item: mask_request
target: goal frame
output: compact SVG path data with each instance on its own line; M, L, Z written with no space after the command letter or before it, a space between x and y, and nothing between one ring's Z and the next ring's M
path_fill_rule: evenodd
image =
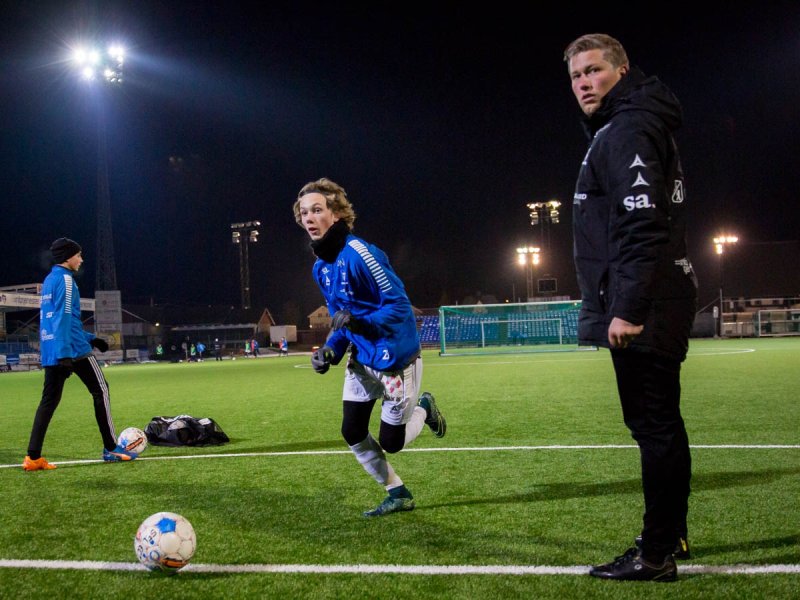
M536 352L556 352L586 350L597 350L596 346L579 346L577 336L577 321L581 302L573 300L492 304L456 305L439 307L439 328L440 356L452 356L490 354L518 354Z
M759 309L756 314L755 333L756 337L771 337L800 336L800 309L780 308Z

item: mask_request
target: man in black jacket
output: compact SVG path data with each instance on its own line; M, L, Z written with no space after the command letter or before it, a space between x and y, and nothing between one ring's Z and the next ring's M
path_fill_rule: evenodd
M670 90L655 77L647 77L630 63L620 42L605 34L588 34L573 41L564 52L574 94L584 115L584 126L591 141L579 171L573 202L574 256L582 299L579 327L579 343L610 348L625 423L639 446L645 507L642 531L634 546L610 563L591 568L590 575L603 578L671 581L678 577L674 558L689 558L686 521L690 488L691 462L688 438L680 411L680 369L688 348L688 340L695 313L697 281L686 251L685 194L682 171L673 133L681 124L681 106Z

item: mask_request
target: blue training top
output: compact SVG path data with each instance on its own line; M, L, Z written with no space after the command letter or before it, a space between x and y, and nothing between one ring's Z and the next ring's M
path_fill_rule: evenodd
M329 263L318 257L313 267L313 275L322 292L331 315L340 310L347 310L364 324L369 331L363 335L355 334L346 327L332 332L326 343L335 353L337 362L341 359L351 342L355 347L357 360L364 365L383 371L403 369L420 351L420 342L412 306L401 281L392 268L384 251L349 233L343 247L334 261Z
M89 355L92 351L89 341L94 339L94 335L84 330L81 322L80 295L77 285L74 280L72 271L56 264L44 281L41 294L40 323L40 343L41 363L43 367L58 365L58 359L65 358L79 359Z

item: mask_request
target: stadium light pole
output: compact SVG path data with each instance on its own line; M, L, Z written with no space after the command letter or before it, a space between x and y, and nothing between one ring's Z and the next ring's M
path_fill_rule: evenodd
M718 333L719 337L723 337L723 274L724 270L723 265L724 261L723 257L725 252L725 247L738 243L738 237L734 235L721 235L713 238L715 251L719 258L719 312Z
M561 205L560 201L553 199L548 201L528 203L527 206L529 213L532 227L541 226L540 242L542 246L546 246L549 250L550 246L549 235L545 234L550 232L545 226L552 224L558 224L560 221L560 216L559 209Z
M102 89L95 89L96 94L98 129L97 211L97 223L96 290L117 290L116 274L114 256L110 196L108 174L107 135L107 118ZM123 82L124 49L115 43L103 51L93 48L80 47L73 51L72 61L83 81L90 84L98 83L105 87L117 87Z
M516 249L518 260L518 264L524 268L526 272L526 288L527 296L526 300L529 301L533 296L533 272L534 266L540 264L540 254L541 250L539 247L528 246L524 247L519 247Z
M260 221L254 221L240 222L231 224L232 236L232 243L239 246L240 270L241 300L242 308L247 309L251 308L250 291L249 260L249 244L254 243L258 241Z

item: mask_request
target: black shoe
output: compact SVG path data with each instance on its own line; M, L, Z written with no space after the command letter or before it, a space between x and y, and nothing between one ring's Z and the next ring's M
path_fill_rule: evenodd
M687 560L691 559L691 555L687 539L681 536L679 538L674 551L673 552L673 557L677 560ZM635 544L637 548L642 548L642 536L640 535L635 538Z
M590 567L589 575L603 579L649 581L671 582L677 580L677 569L675 561L672 555L668 555L660 565L649 563L642 558L640 548L633 547L629 549L621 556L616 557L612 562L602 565Z
M426 411L427 417L425 422L437 438L441 438L445 436L447 428L446 421L440 410L439 410L433 397L429 392L423 392L419 398L419 405Z

